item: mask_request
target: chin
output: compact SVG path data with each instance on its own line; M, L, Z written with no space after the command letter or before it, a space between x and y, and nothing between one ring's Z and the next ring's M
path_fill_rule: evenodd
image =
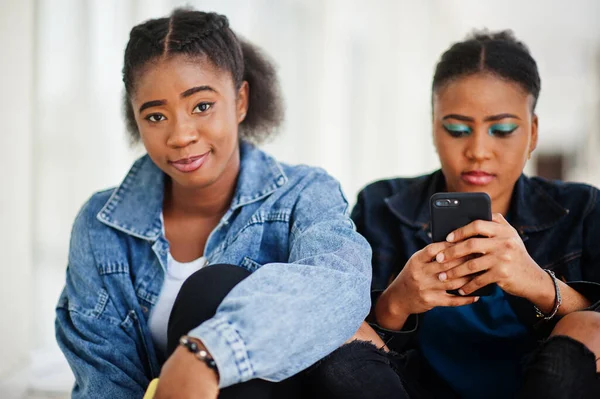
M196 175L197 176L192 175L188 175L180 176L182 175L175 176L171 175L171 180L181 187L192 189L198 189L206 187L213 183L215 180L208 176Z

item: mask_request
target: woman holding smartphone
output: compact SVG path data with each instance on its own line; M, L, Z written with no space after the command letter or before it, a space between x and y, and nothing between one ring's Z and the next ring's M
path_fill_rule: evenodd
M359 195L352 217L373 248L373 305L368 321L380 335L365 325L355 337L384 347L355 342L344 346L322 362L313 374L329 398L514 398L600 398L599 364L600 348L600 246L600 197L596 187L525 177L522 170L538 143L538 120L535 109L541 86L537 65L525 45L515 39L510 31L496 33L480 32L448 48L437 65L432 87L433 138L442 169L427 176L379 181L366 187ZM431 243L429 197L438 192L485 192L491 197L492 221L477 220L450 233L443 242ZM470 294L492 283L492 295L477 297ZM459 295L451 295L449 290L458 290Z

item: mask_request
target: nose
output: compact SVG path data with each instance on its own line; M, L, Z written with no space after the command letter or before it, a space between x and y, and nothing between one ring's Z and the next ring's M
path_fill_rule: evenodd
M174 148L182 148L197 142L199 135L195 125L191 118L184 116L180 116L176 119L173 130L170 133L167 139L167 146Z
M491 138L486 131L480 130L482 131L476 130L469 138L467 144L465 148L465 156L469 159L475 161L482 161L490 159L492 155L493 149L493 144L490 139Z

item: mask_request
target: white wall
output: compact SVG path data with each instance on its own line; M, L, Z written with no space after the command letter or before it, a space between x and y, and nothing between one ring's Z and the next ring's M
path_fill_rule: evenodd
M443 50L474 28L513 29L529 46L541 69L543 87L539 105L541 152L567 151L578 155L577 162L568 172L568 177L600 185L600 134L597 127L600 123L600 2L596 0L505 0L500 3L494 0L221 0L0 0L0 86L1 147L5 152L0 158L0 243L3 259L0 263L0 321L0 343L0 375L24 359L29 330L35 331L33 346L57 352L53 334L54 306L63 283L71 224L80 206L94 191L118 184L139 151L128 148L120 110L122 56L130 28L143 20L168 14L173 6L187 3L203 10L213 10L227 14L235 31L264 48L278 64L287 110L286 124L278 138L264 147L282 161L320 165L340 180L351 202L362 185L385 176L422 174L438 166L431 142L430 115L430 86L434 65Z
M32 230L32 149L33 105L34 25L34 0L21 0L0 5L0 46L2 59L0 63L0 119L2 126L0 137L0 209L0 253L2 257L0 264L0 377L26 362L29 352L29 344L32 309L31 304L33 235Z
M529 46L541 69L543 87L539 107L541 131L540 151L582 152L581 160L591 158L589 132L596 128L599 116L597 105L600 97L597 56L600 45L600 29L595 17L600 15L600 1L577 0L577 7L567 6L560 0L504 1L501 7L491 0L374 0L368 3L357 0L127 0L84 1L78 0L38 0L36 99L36 157L34 161L36 193L34 231L36 251L36 274L44 276L49 269L64 271L71 222L80 206L94 191L119 183L137 152L127 147L120 109L122 54L132 26L148 18L167 15L174 5L189 4L203 10L214 10L227 15L234 30L264 48L278 64L287 108L286 123L279 137L264 147L282 161L320 165L340 180L351 203L362 186L373 180L396 175L413 175L428 172L439 165L431 141L430 114L430 86L434 66L442 51L474 28L513 29ZM36 330L42 331L42 345L52 345L53 307L63 276L53 277L54 284L37 282L37 289ZM592 164L586 161L569 172L578 179L595 182Z

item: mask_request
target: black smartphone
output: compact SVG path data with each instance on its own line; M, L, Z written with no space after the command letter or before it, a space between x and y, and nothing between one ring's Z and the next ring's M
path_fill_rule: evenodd
M468 224L476 220L484 220L491 221L492 217L491 212L491 200L487 193L480 192L471 192L467 193L437 193L432 196L430 200L431 230L433 242L445 241L448 234L455 230ZM492 294L494 288L493 284L483 287L472 293L468 296L487 296ZM460 295L455 289L447 292L456 295Z

